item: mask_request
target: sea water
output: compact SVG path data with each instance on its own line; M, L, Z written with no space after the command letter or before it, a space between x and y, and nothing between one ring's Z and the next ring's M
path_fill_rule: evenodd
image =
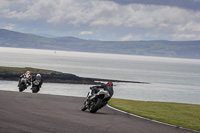
M0 66L21 67L30 67L54 70L67 73L71 73L82 77L86 77L107 79L124 80L144 82L148 82L150 84L126 83L114 83L114 97L119 98L135 100L154 101L176 102L185 103L200 104L200 60L196 59L187 59L169 58L159 57L141 56L127 55L111 54L89 53L66 51L42 50L14 48L6 48L0 47ZM58 95L74 96L85 97L91 85L64 84L52 83L44 83L39 93ZM17 82L11 81L0 81L0 90L18 91L17 86ZM31 92L29 88L24 92Z

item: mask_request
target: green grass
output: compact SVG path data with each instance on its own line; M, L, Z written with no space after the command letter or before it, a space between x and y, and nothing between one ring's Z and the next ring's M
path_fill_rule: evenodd
M10 71L8 72L13 71L23 73L27 71L30 71L32 73L49 73L54 72L50 70L40 69L28 67L23 68L15 67L10 67L0 66L0 71Z
M147 118L151 119L170 124L186 128L200 131L200 105L188 104L176 103L158 102L142 101L138 101L119 99L113 98L109 101L109 105L116 108L127 112L133 114Z

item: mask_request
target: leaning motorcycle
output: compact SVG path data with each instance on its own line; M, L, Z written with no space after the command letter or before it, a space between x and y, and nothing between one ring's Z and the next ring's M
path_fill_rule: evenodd
M33 80L31 91L32 89L32 93L36 93L39 92L41 86L40 85L40 81L39 80L35 80L34 82Z
M19 92L23 92L28 86L27 81L28 83L28 79L24 77L22 77L19 81L19 85L18 86L19 88Z
M89 113L95 113L104 106L104 103L108 101L106 99L111 97L108 91L107 91L102 88L103 89L98 89L98 92L94 93L93 94L92 90L89 91L87 97L87 98L82 107L81 110L84 111L87 109L91 112Z

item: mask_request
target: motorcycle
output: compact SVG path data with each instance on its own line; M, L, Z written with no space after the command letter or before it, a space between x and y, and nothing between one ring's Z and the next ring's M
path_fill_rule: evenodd
M34 82L33 80L31 91L32 89L32 93L36 93L39 92L41 86L40 85L40 81L39 80L35 80Z
M24 77L22 77L19 82L18 88L19 86L19 92L22 92L29 86L27 82L28 82L28 79Z
M88 93L87 98L82 107L81 110L84 111L87 109L91 112L89 113L95 113L105 105L107 105L104 103L107 103L107 99L111 97L108 91L107 91L102 88L103 89L98 89L98 92L94 93L91 89Z

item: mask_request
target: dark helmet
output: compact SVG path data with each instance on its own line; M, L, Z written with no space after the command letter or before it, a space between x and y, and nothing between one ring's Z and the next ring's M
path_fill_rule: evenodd
M107 85L113 86L113 83L112 82L108 82Z

